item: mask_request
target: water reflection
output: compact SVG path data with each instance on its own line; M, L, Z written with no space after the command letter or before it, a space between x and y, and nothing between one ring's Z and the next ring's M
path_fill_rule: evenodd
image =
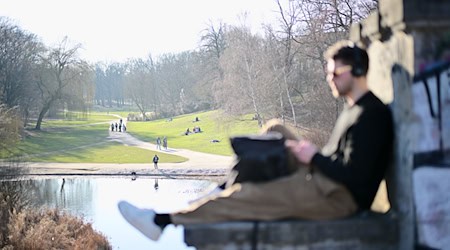
M32 197L31 202L37 206L45 206L53 208L57 208L75 214L87 217L91 217L93 208L92 205L94 192L96 188L92 180L88 179L66 178L56 178L54 179L45 179L33 180L35 188L32 191Z
M186 206L188 201L196 198L211 182L203 180L182 180L135 178L128 179L122 178L54 178L52 179L42 179L30 181L25 181L33 188L29 190L32 194L34 204L40 206L55 207L73 214L84 217L87 222L91 222L94 228L106 235L115 249L193 249L186 246L183 240L183 227L168 226L160 240L156 244L143 236L126 222L121 216L117 208L118 201L126 200L138 206L154 208L158 212L167 213Z

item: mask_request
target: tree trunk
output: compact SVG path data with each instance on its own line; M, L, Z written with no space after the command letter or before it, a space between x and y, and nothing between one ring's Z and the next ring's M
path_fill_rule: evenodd
M41 124L43 119L46 114L50 109L50 108L54 101L58 99L57 95L58 96L60 96L60 92L58 90L57 93L50 98L44 105L42 108L37 121L35 129L38 130L42 129L41 128Z
M298 126L297 125L296 118L296 114L293 102L290 94L288 85L287 81L287 77L285 73L284 76L284 78L286 90L286 92L290 107L291 107L292 117L293 117L294 127Z
M43 119L45 115L48 111L52 102L53 102L53 100L48 102L47 102L44 106L39 114L39 115L35 128L36 130L40 130L41 128L41 124Z

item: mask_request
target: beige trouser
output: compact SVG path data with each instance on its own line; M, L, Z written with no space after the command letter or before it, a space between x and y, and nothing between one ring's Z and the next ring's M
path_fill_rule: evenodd
M316 170L312 175L307 167L301 166L291 155L290 164L293 171L291 175L265 183L245 183L235 184L214 196L206 197L197 201L184 210L171 214L173 224L182 224L205 223L238 220L272 220L289 218L312 219L333 219L347 216L357 211L357 206L348 190L343 186L326 177ZM278 131L282 133L286 139L296 139L296 136L285 127L274 121L269 121L261 132Z
M295 173L289 176L265 183L247 183L235 184L221 192L215 196L200 200L195 203L190 205L187 209L171 215L173 224L186 224L215 222L237 220L272 220L288 218L313 219L333 219L347 216L353 213L357 210L357 206L348 190L341 185L339 185L317 172L310 179L307 169L302 167Z

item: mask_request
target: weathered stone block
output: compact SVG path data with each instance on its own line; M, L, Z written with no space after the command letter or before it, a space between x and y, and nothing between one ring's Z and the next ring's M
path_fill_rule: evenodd
M360 41L361 39L361 27L362 27L360 23L353 23L350 30L349 40L354 42L356 43Z
M397 249L398 231L397 221L394 214L380 214L365 212L349 218L337 220L325 221L311 221L293 220L266 222L232 222L213 224L191 225L185 226L185 240L188 245L194 246L198 249L277 249L342 249Z
M404 1L402 0L379 0L379 10L381 18L381 26L385 28L396 30L401 30L404 26L403 22L404 20Z
M439 249L447 249L450 245L450 199L448 199L448 193L450 189L450 168L440 168L429 166L424 166L415 170L413 174L414 186L414 195L416 210L416 215L418 238L418 242L423 245Z
M378 11L373 11L365 20L361 21L363 22L362 37L368 37L366 38L372 41L378 40L381 38L380 27L380 17Z

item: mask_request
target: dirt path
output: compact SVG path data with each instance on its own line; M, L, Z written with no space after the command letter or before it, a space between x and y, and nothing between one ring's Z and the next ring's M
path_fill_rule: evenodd
M201 177L219 178L223 177L233 162L233 157L222 156L192 151L184 149L174 149L169 147L167 150L161 150L161 152L185 157L190 160L182 163L158 163L158 169L154 169L153 164L122 164L100 163L25 163L29 168L30 175L129 175L133 172L141 176L159 176L169 178L203 178ZM108 141L115 141L123 144L127 146L137 147L149 150L156 150L156 145L151 143L141 141L127 133L115 132L109 131Z

